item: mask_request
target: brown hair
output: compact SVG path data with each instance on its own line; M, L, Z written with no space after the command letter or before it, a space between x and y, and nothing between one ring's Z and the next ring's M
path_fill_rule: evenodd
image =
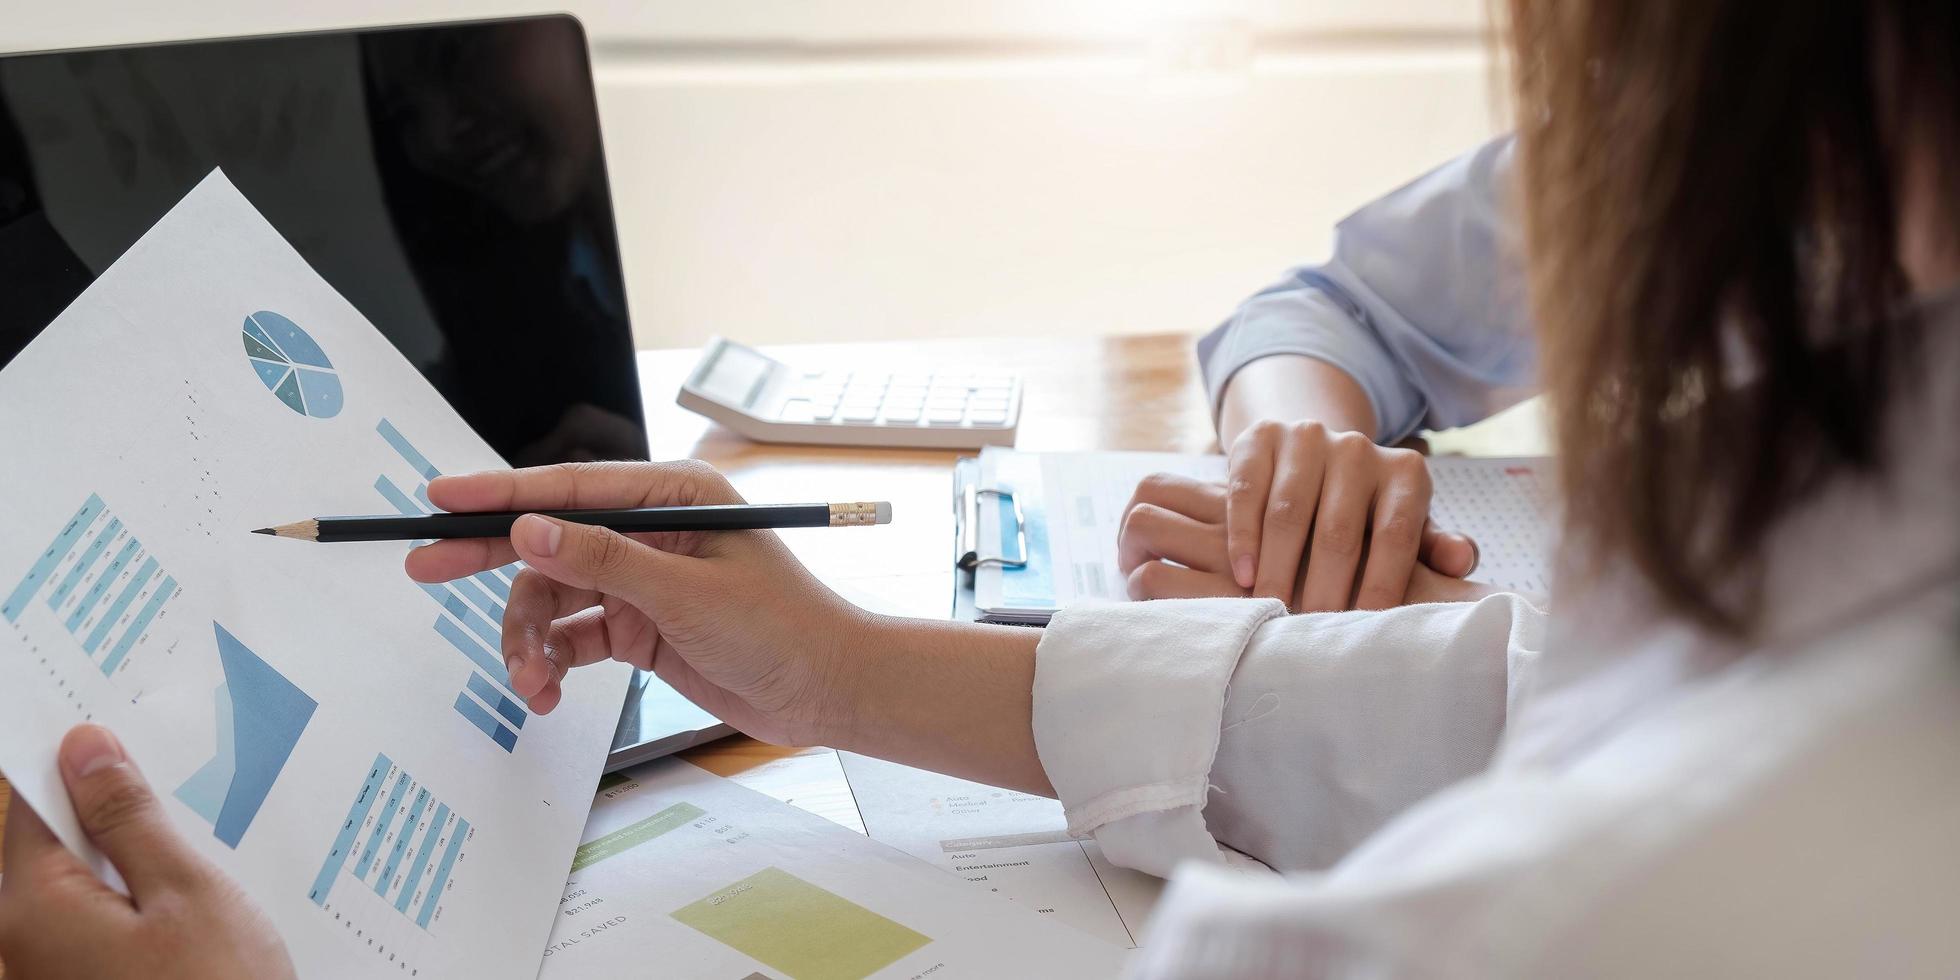
M1847 0L1512 0L1509 22L1517 82L1520 168L1533 312L1541 334L1548 394L1568 507L1568 533L1584 555L1627 557L1665 605L1717 629L1743 633L1757 613L1763 540L1778 520L1835 473L1876 471L1884 459L1883 424L1889 396L1903 378L1911 345L1897 225L1902 145L1908 126L1950 162L1960 154L1960 5L1950 0L1870 2Z

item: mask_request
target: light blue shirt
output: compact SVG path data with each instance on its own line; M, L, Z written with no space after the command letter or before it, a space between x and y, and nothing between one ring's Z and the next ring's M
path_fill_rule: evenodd
M1475 422L1537 392L1537 342L1527 321L1520 232L1512 203L1515 141L1507 136L1483 145L1359 209L1337 226L1333 256L1323 264L1296 268L1283 280L1246 300L1228 321L1199 341L1198 351L1214 414L1228 380L1243 366L1264 356L1303 354L1328 362L1356 379L1373 403L1378 441L1393 444L1420 429L1443 429Z

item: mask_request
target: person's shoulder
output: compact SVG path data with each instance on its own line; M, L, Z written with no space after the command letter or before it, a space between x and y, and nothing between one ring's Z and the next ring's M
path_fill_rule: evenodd
M1945 975L1960 958L1960 932L1950 925L1960 898L1960 767L1951 763L1960 739L1960 658L1952 648L1950 598L1934 597L1922 607L1870 622L1798 649L1763 651L1711 677L1581 762L1567 775L1599 806L1545 843L1549 877L1536 887L1566 902L1558 927L1546 930L1517 972L1550 975L1586 965L1609 964L1608 973L1652 975L1904 976Z

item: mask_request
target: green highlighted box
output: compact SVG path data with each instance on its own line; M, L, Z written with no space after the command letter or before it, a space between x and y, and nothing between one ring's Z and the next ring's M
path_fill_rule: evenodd
M672 913L673 918L797 980L861 980L931 942L930 938L777 868L767 868Z
M579 846L576 851L571 869L574 873L660 836L705 815L705 811L689 803L681 802L664 809L650 817Z

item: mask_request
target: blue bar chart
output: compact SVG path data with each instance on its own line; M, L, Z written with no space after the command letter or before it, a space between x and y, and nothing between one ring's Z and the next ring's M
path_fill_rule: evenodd
M514 752L527 714L512 691L501 652L501 625L511 583L520 567L515 563L450 583L420 586L440 610L431 628L473 667L452 707L454 712L504 752ZM373 488L391 509L414 517L436 512L427 495L428 482L442 473L390 420L382 418L375 429L406 466L399 473L378 475Z
M425 931L440 919L443 899L453 888L456 868L470 834L471 825L383 753L370 766L310 890L308 898L318 908L331 908L333 891L342 878L350 878Z
M177 583L116 514L112 514L98 495L91 495L62 527L0 604L0 619L16 625L38 597L45 596L46 607L105 676L113 676L145 642L150 631L178 593Z

